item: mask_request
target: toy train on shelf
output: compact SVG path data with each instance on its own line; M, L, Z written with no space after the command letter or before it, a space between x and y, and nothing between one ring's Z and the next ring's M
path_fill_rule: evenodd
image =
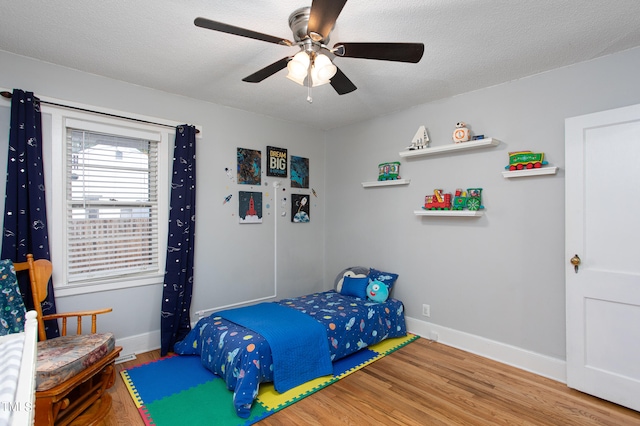
M506 170L513 171L527 169L540 168L549 163L544 160L545 153L537 153L530 151L518 151L516 152L509 152L509 165L504 167Z
M461 210L465 209L472 211L476 211L484 208L481 197L482 192L482 188L468 188L466 192L458 188L452 198L452 193L443 193L443 190L439 189L434 189L434 194L425 196L425 203L422 209L429 210Z
M378 165L378 170L379 172L378 177L378 181L396 180L400 178L399 174L400 166L400 162L385 162L387 163L382 163Z

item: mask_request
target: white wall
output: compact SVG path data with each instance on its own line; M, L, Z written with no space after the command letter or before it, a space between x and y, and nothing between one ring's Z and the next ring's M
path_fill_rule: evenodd
M637 71L640 67L640 48L626 52L417 107L371 121L322 133L283 121L134 86L0 52L0 87L28 89L38 94L103 107L203 125L203 138L198 144L198 216L195 291L192 311L249 300L267 291L255 283L272 285L274 272L274 217L266 215L263 225L237 225L236 206L221 205L224 197L241 189L227 180L224 167L235 168L235 147L263 149L270 144L290 149L289 154L311 158L311 184L320 196L312 204L312 222L307 225L292 225L288 216L278 221L278 297L287 297L331 287L336 273L348 265L374 266L401 274L394 295L404 301L413 328L432 329L459 338L473 338L478 345L497 344L502 352L529 353L553 360L565 359L564 274L569 262L564 257L564 118L637 103L640 99ZM154 286L59 299L60 310L109 305L115 309L105 326L142 351L157 345L161 288ZM466 121L474 131L503 141L497 148L402 161L401 174L411 180L410 186L363 189L360 182L376 180L378 162L399 160L398 152L408 145L419 125L427 125L433 146L449 144L455 122ZM419 218L412 214L434 188L450 189L483 186L486 212L482 218ZM561 168L557 175L506 180L501 176L509 151L524 149L544 151L549 161ZM421 317L421 304L431 304L431 318ZM0 117L8 117L8 102L0 101ZM5 134L0 134L0 152L6 144Z
M197 215L195 272L192 312L244 302L273 294L276 278L278 299L324 289L324 171L324 145L322 132L293 123L157 91L56 66L0 51L0 88L11 90L17 88L45 97L175 121L202 125L202 138L197 141ZM112 306L115 312L100 319L99 329L114 331L120 343L125 345L124 353L159 347L160 312L162 289L161 284L125 290L118 290L75 296L57 297L58 311L64 311ZM310 185L320 197L311 197L311 223L292 225L289 212L285 217L280 216L282 196L289 202L291 193L310 193L310 190L291 189L288 180L280 179L285 189L275 192L271 184L275 179L265 177L263 159L263 186L237 185L226 176L225 168L236 169L236 147L260 149L265 159L267 145L288 148L288 154L310 158ZM238 194L239 190L262 191L265 205L263 224L238 225ZM6 167L10 103L0 97L0 118L5 117L0 126L0 167ZM277 207L277 277L275 271L275 212ZM45 128L43 132L45 156L50 158L47 137L51 132ZM43 127L50 126L50 117L43 117ZM233 194L231 202L223 205L223 201L228 194ZM5 192L3 179L0 191Z
M404 301L408 317L431 323L436 330L450 329L560 360L565 358L565 271L570 266L564 256L564 118L640 102L638 71L640 67L640 48L420 106L368 122L337 129L327 133L327 163L333 172L327 175L327 272L349 265L372 266L401 274L394 295ZM447 155L400 159L397 153L407 147L420 124L427 127L433 146L450 144L454 124L465 120L475 133L499 139L502 143L498 147ZM440 187L448 191L470 187L482 187L486 214L479 218L416 217L412 211L420 209L425 195ZM506 179L501 174L508 161L508 152L526 149L545 152L549 161L561 169L556 175ZM376 180L378 163L401 160L401 176L412 180L409 186L362 189L360 182ZM422 303L431 305L431 318L422 317Z

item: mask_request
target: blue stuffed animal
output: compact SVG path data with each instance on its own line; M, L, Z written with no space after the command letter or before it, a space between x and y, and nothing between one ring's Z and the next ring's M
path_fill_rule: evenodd
M386 301L389 296L389 292L387 286L383 283L377 280L371 280L368 285L366 290L368 299L374 302L382 303Z

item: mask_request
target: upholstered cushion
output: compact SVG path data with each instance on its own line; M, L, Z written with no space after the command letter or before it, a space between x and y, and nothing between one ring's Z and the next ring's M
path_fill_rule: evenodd
M113 333L101 333L99 334L74 335L55 338L38 343L37 353L38 357L36 377L36 390L41 391L49 389L65 381L96 362L115 349L115 339Z
M0 336L24 331L25 306L19 288L12 260L0 260Z

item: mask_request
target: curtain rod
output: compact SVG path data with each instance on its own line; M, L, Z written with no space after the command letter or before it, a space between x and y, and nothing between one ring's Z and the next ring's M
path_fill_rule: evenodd
M77 107L48 101L40 100L40 103L45 104L76 110L84 112L95 113L111 117L129 120L138 122L148 124L158 125L171 128L175 128L176 126L139 119L114 114ZM10 99L12 98L12 93L8 91L1 91L0 95L5 98ZM195 128L196 134L200 133L199 129Z

